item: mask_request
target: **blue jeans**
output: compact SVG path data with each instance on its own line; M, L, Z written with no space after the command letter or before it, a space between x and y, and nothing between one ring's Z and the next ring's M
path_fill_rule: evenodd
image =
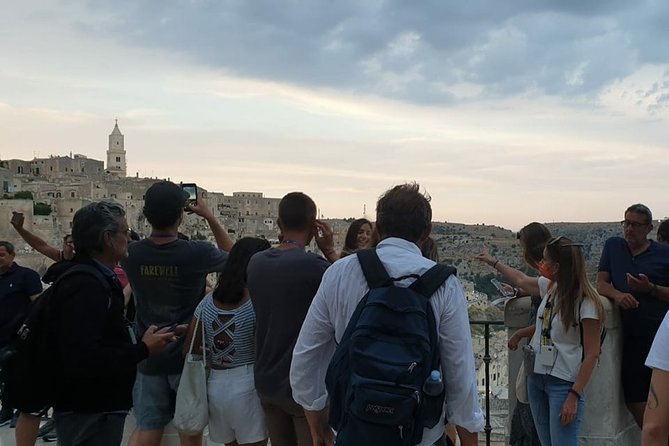
M574 421L564 427L560 423L560 413L565 400L573 383L552 376L533 373L528 378L528 398L537 432L542 446L578 446L578 438L584 410L584 399L582 395L578 403L577 415Z

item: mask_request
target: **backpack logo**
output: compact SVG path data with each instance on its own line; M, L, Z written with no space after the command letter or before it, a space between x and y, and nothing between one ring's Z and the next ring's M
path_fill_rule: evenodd
M377 405L373 404L368 404L365 410L366 412L370 412L375 414L378 415L378 414L393 415L395 411L395 407Z

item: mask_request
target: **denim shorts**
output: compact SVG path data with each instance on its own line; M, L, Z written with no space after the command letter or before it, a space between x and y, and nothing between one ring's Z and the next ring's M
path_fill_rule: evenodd
M163 375L148 375L138 372L133 390L133 410L137 425L141 431L145 431L163 429L172 419L174 415L176 395L181 374Z

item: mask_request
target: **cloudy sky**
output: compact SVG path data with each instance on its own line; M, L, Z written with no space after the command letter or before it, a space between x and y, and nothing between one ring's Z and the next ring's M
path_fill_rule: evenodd
M640 201L649 205L658 218L669 216L667 196L669 92L669 2L651 0L627 1L406 1L133 0L108 2L47 0L19 2L0 0L0 159L79 153L102 160L115 117L125 135L129 174L195 182L214 192L259 191L276 198L292 190L304 190L316 200L324 217L359 217L365 204L371 216L377 196L394 183L417 180L432 197L435 220L495 224L515 229L530 221L608 221L621 219L625 206Z

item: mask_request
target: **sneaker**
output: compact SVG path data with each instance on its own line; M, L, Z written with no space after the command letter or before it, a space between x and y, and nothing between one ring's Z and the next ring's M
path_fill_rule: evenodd
M10 428L15 428L20 414L21 413L17 410L15 410L11 419L10 426Z
M0 427L4 426L10 423L12 418L13 413L11 409L3 407L0 411Z
M44 437L55 431L54 419L49 419L39 428L38 432L37 437Z
M42 437L42 441L47 442L53 442L57 441L57 435L55 431L56 430L53 431L46 434Z

